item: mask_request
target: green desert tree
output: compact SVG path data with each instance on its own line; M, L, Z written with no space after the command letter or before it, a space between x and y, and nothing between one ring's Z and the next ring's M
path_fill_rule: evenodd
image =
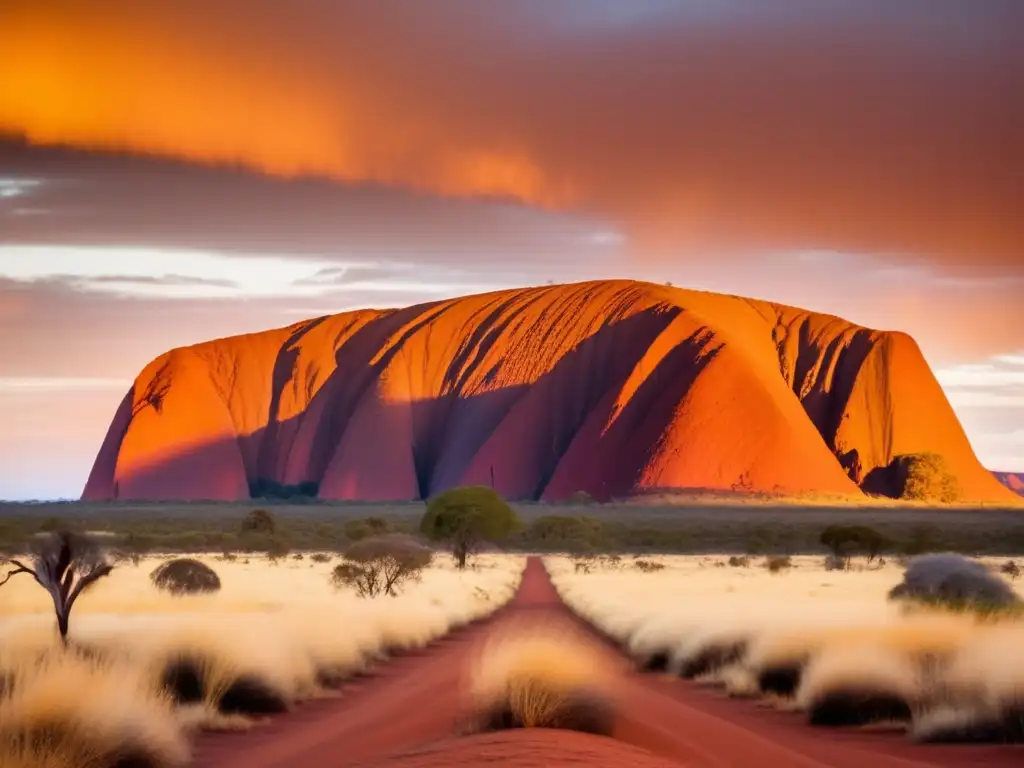
M16 574L23 573L31 575L50 595L54 606L58 629L62 642L66 644L71 611L78 597L99 579L108 575L113 569L99 545L91 538L71 532L60 530L37 536L32 543L29 564L10 558L0 557L0 564L9 564L13 567L0 582L1 587Z
M467 559L483 542L499 542L521 528L521 524L515 512L505 500L492 489L485 486L469 486L450 489L436 496L428 502L427 509L421 521L421 532L430 540L447 542L459 568L465 568Z
M960 498L961 492L957 478L950 470L945 460L941 455L933 453L900 455L896 459L899 473L902 480L901 498L915 501L949 503L955 502Z

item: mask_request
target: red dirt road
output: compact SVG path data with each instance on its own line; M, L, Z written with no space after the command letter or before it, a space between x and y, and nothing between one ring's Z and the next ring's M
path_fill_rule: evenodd
M530 559L517 597L494 617L458 632L419 653L405 655L381 665L373 675L344 685L339 697L310 702L245 734L209 734L198 741L194 763L205 768L304 768L357 765L397 768L488 765L518 766L587 765L657 768L683 765L695 768L927 768L969 768L1024 765L1024 748L1008 746L925 746L912 744L902 735L810 728L797 715L761 708L750 702L730 700L684 681L633 673L624 657L579 623L558 598L539 559ZM602 649L609 663L620 671L615 694L620 713L612 738L557 731L524 730L459 737L465 677L481 641L513 626L533 622L572 633Z

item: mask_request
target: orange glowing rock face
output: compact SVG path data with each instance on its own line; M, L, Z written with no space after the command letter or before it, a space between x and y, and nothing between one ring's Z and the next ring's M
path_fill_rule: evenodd
M364 310L319 318L278 330L223 339L171 351L145 367L116 414L84 492L84 499L242 499L259 480L289 485L315 482L326 499L396 500L424 498L458 484L492 484L507 497L558 500L582 490L602 500L654 489L738 490L786 495L825 494L857 500L874 484L883 490L887 468L898 454L939 452L958 478L965 500L1013 503L1016 497L981 465L915 342L904 334L873 331L839 319L767 302L630 281L603 281L496 292L392 310Z

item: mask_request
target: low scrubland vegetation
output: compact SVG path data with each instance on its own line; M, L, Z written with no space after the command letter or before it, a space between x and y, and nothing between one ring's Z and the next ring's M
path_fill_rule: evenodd
M846 527L870 526L885 542L880 556L890 557L942 551L1024 558L1024 519L998 510L943 511L940 518L925 509L794 510L783 506L752 510L741 507L704 508L610 503L509 503L520 524L497 544L506 551L582 554L694 554L721 553L738 556L825 554L831 550L820 540L824 528L831 525ZM242 558L281 553L339 553L359 539L390 533L420 534L425 505L421 502L387 504L351 503L274 504L268 501L256 509L249 503L209 503L93 504L81 503L29 504L0 503L0 552L20 552L37 532L65 527L77 532L114 531L118 537L112 555L120 563L132 563L152 553L211 554ZM247 520L258 511L267 514L273 525ZM495 542L485 539L474 542L483 551L493 551Z
M188 762L190 735L198 729L247 729L267 714L284 711L307 699L320 696L401 650L416 648L495 610L513 595L524 563L519 556L478 556L467 570L458 570L448 558L435 562L423 544L401 541L402 553L416 552L415 578L397 578L388 562L382 568L383 587L371 597L349 583L337 584L332 576L334 556L281 560L274 566L266 558L231 559L209 554L187 559L145 556L136 568L129 562L117 566L79 590L64 642L56 620L54 595L11 561L0 562L0 582L14 572L0 588L0 765L20 768L106 768L113 766L177 766ZM347 552L343 562L368 564L354 552ZM397 551L393 540L385 539L386 559ZM87 567L113 562L102 557L82 562ZM29 571L36 559L14 558ZM358 543L366 550L378 545L369 537ZM400 570L408 577L407 560Z
M572 609L626 649L639 669L687 678L739 698L759 698L771 706L803 712L811 726L898 727L920 741L1024 741L1024 606L1005 558L973 559L945 553L886 560L858 535L832 531L836 547L827 557L788 556L788 567L771 570L780 556L659 557L663 569L651 571L600 563L596 558L587 570L576 568L577 557L550 557L547 564L559 593ZM860 537L856 555L844 544Z

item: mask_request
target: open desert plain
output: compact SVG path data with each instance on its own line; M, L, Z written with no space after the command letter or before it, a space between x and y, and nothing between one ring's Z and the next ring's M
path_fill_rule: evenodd
M332 564L344 557L309 551L278 559L254 554L197 556L221 582L216 591L171 594L155 586L151 574L174 558L162 554L122 560L77 603L65 646L55 630L51 597L28 577L15 577L0 594L0 670L3 676L0 760L4 766L572 765L965 766L1019 764L1024 627L1018 613L896 606L886 596L904 577L904 568L889 559L869 564L861 556L840 570L820 556L680 555L480 555L461 571L446 557L427 567L395 597L359 597L354 590L331 585ZM997 574L1004 559L979 560Z
M1024 768L1024 0L329 0L0 0L0 768Z

